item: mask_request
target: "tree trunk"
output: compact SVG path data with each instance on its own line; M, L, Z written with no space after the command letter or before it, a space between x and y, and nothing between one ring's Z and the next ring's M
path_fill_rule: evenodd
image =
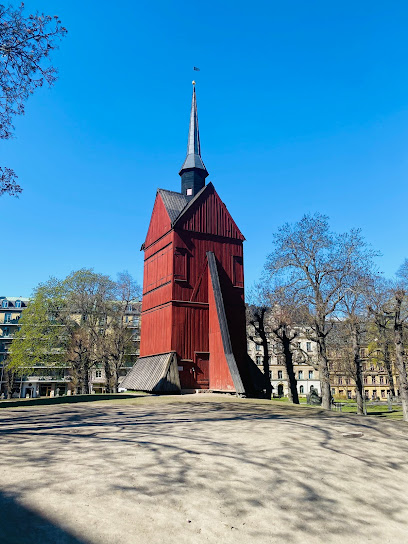
M392 363L390 359L389 347L389 343L387 339L384 339L383 345L384 359L385 368L386 368L389 385L389 391L392 397L395 397L395 389L393 371L392 367Z
M111 393L112 373L110 362L107 356L106 358L105 356L104 361L105 378L106 384L106 393Z
M321 384L322 404L322 408L327 410L331 410L331 400L330 375L328 365L327 351L326 344L326 338L324 332L324 327L317 327L317 336L318 358L320 380Z
M397 370L399 375L399 380L400 396L402 401L403 417L404 421L408 421L408 384L407 373L404 359L405 355L403 340L403 325L400 316L402 299L396 297L396 308L394 324L394 330L395 352Z
M352 323L351 326L352 346L356 380L356 392L357 410L357 414L361 415L365 415L365 404L364 399L363 380L362 365L360 355L360 332L357 323Z
M288 388L289 400L295 404L299 404L299 398L297 388L297 382L293 366L293 354L290 348L290 340L284 330L281 339L283 348L283 352L285 360L285 365L288 378L288 382L289 386Z
M81 394L89 394L89 369L87 361L83 366L81 374Z
M119 376L119 372L117 368L114 373L114 384L113 388L114 390L113 392L117 394L118 392Z
M6 371L6 381L7 393L6 398L11 400L12 396L12 390L14 386L15 380L15 374L12 370L8 369Z
M270 400L272 397L272 386L269 373L269 350L265 332L263 332L264 337L261 336L264 353L263 358L263 369L265 377L265 397Z

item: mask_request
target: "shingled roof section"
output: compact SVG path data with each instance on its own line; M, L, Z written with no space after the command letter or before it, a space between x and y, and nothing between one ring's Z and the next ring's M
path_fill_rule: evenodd
M177 357L174 351L161 354L139 358L131 370L120 384L120 387L126 389L151 392L180 392L181 388L177 363Z
M172 224L177 218L188 203L186 196L180 193L163 189L158 189L158 192L161 196L167 212L169 215Z

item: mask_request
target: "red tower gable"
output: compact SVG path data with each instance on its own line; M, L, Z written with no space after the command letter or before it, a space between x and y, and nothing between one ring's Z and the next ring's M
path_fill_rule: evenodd
M233 238L239 240L244 241L245 239L222 201L216 191L212 183L208 183L184 209L173 225L178 229L229 238Z
M171 230L171 222L170 218L163 201L161 194L158 191L156 197L148 230L145 241L142 248L146 248L155 242L170 230Z

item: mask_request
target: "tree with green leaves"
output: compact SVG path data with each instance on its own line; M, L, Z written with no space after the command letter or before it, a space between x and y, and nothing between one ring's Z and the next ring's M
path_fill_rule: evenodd
M20 376L26 375L34 371L39 372L38 368L45 366L49 369L61 368L65 361L65 353L69 338L69 333L67 327L67 314L63 283L52 277L48 282L39 285L35 291L28 307L22 314L19 324L19 329L11 345L10 353L6 367L8 371Z
M108 391L117 391L118 387L119 370L123 364L126 355L132 352L134 329L126 318L129 307L137 301L140 295L140 289L129 273L119 274L116 282L105 275L96 273L91 269L82 269L71 273L65 280L52 279L37 288L28 307L23 313L20 330L11 344L11 356L7 368L20 375L26 375L30 370L41 366L47 369L70 366L74 385L84 394L90 392L92 372L94 368L102 366L105 370Z

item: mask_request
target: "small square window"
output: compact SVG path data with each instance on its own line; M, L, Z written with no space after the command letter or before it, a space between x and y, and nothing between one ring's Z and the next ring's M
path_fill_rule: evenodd
M186 191L186 195L188 196L192 196L193 192L193 189L192 188L188 188Z

